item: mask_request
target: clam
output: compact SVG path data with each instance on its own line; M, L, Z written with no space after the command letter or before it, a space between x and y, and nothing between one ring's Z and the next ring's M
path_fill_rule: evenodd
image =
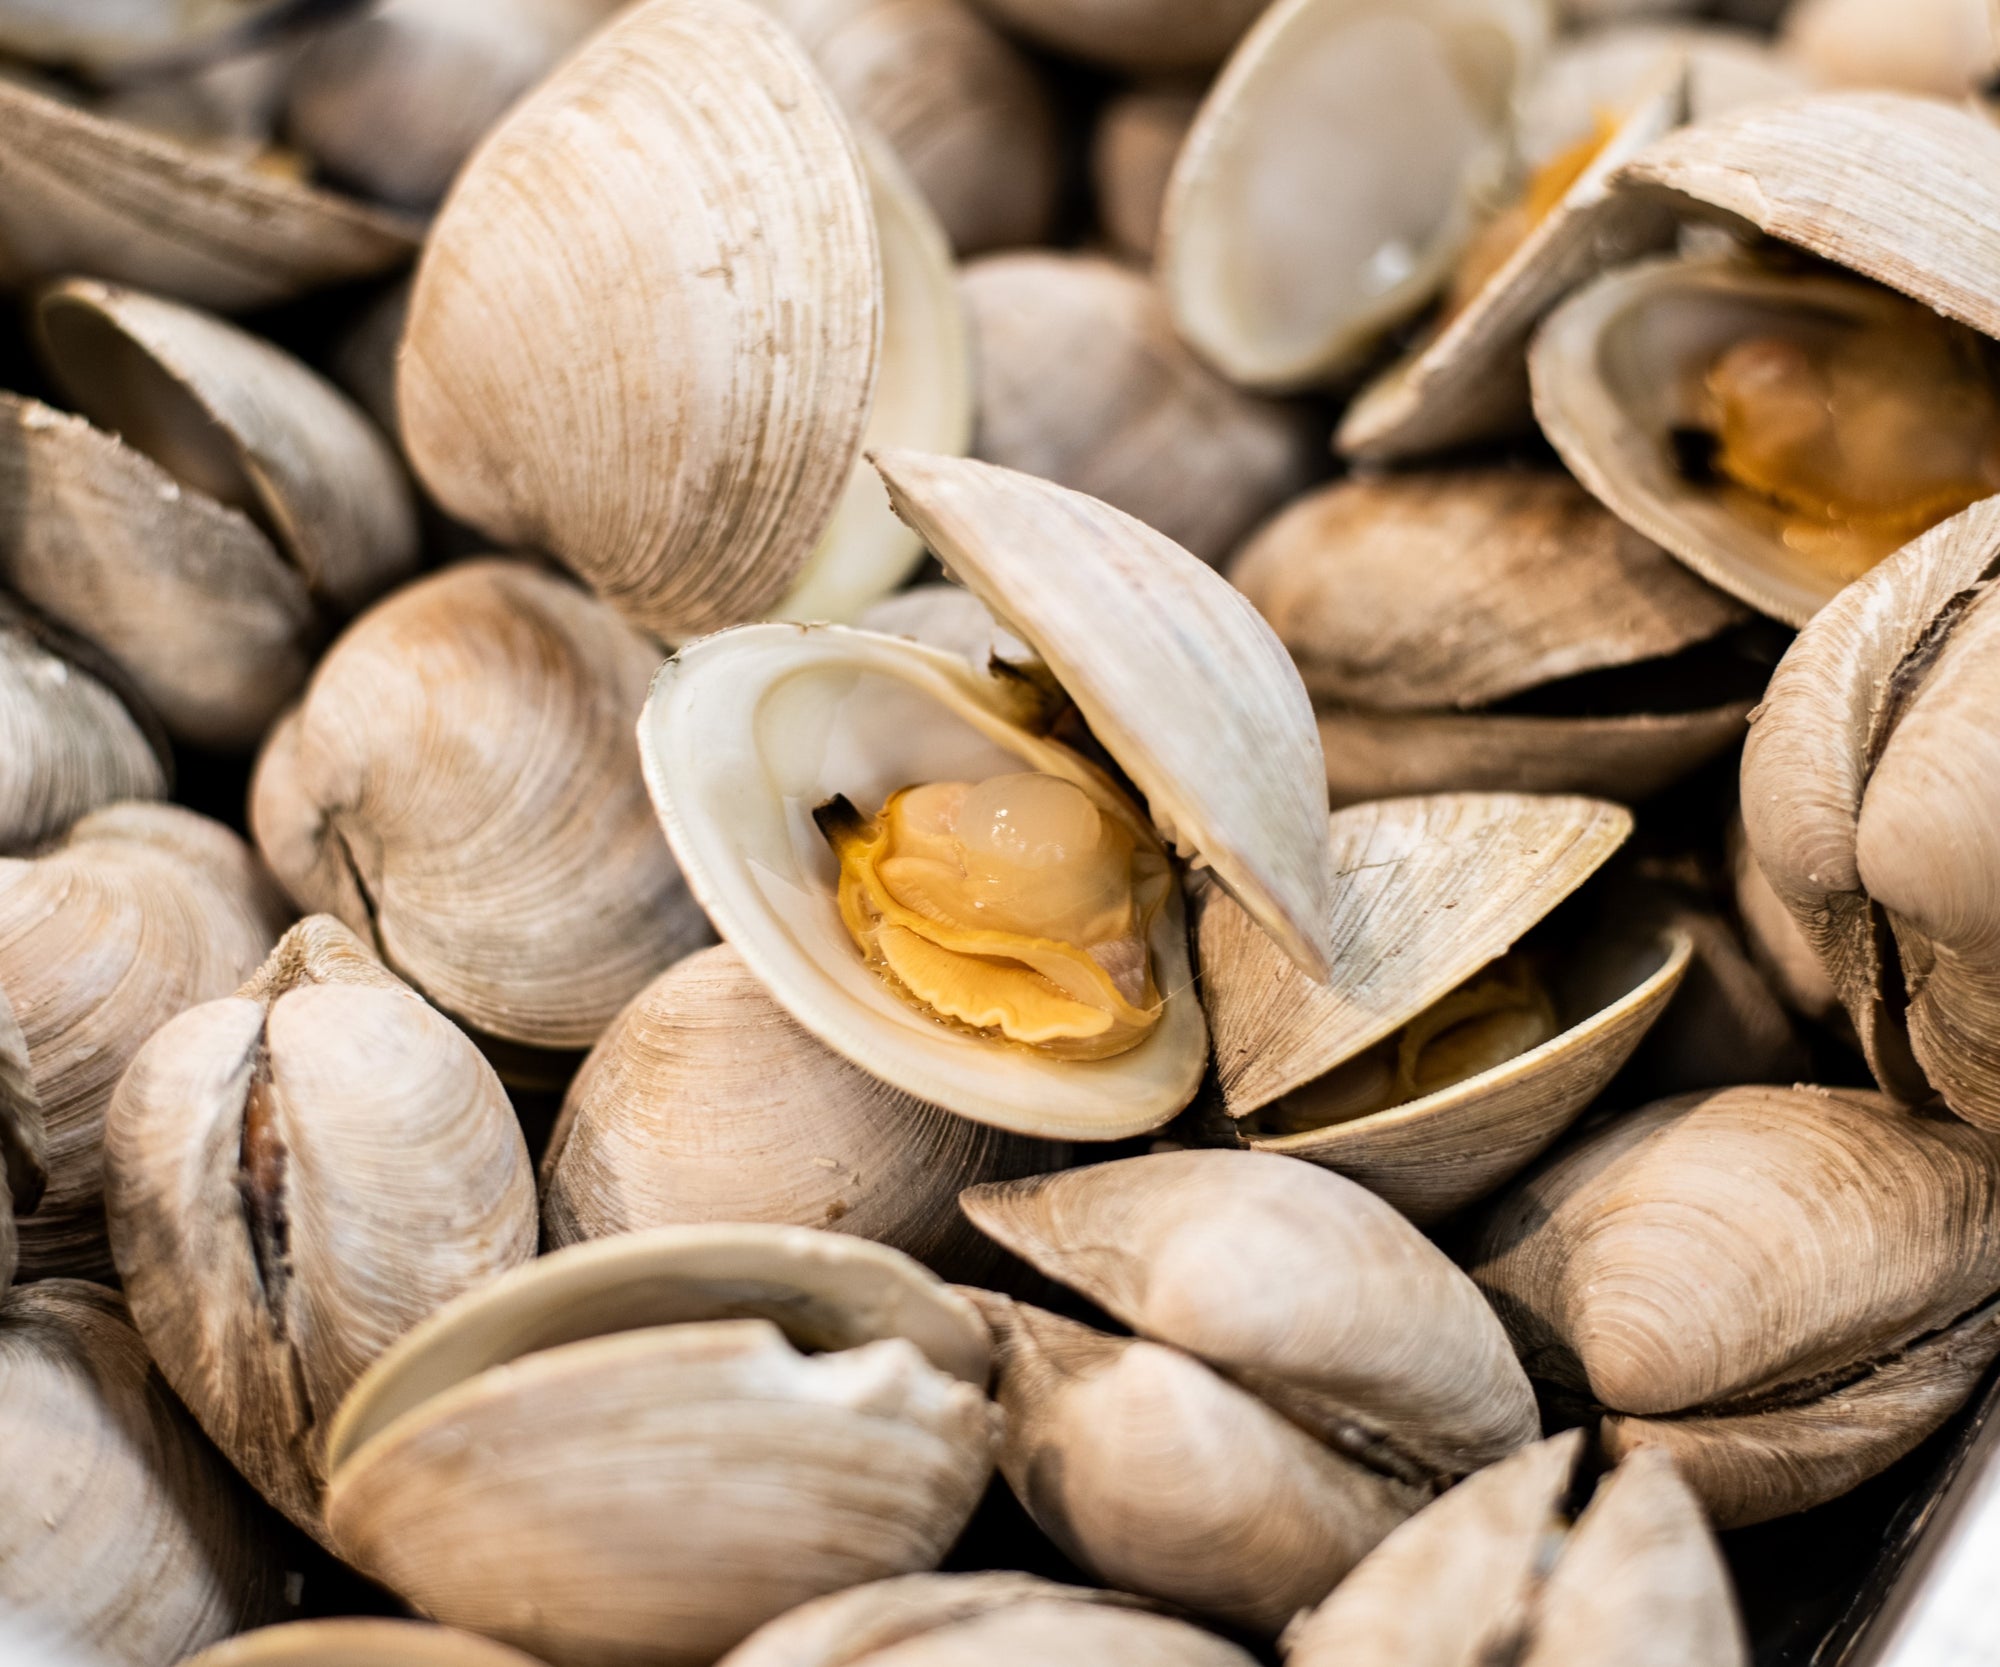
M754 1221L825 1228L884 1242L948 1274L964 1277L983 1272L985 1241L967 1229L956 1203L963 1186L1055 1168L1062 1151L963 1119L901 1093L824 1047L770 998L733 949L720 945L686 957L642 990L604 1033L569 1089L543 1165L543 1213L551 1247L673 1222Z
M639 633L573 585L523 562L486 559L459 565L399 590L356 619L322 659L300 705L272 731L252 781L250 821L266 861L301 906L335 915L370 944L392 971L460 1021L489 1037L537 1051L586 1049L645 982L708 937L648 811L629 727L658 654Z
M1799 920L1795 918L1764 872L1750 846L1739 815L1729 827L1727 849L1735 906L1747 952L1768 986L1790 1010L1816 1022L1841 1028L1849 1025L1838 989Z
M0 79L0 287L17 288L78 273L133 284L212 310L234 312L282 301L317 288L373 276L404 264L416 250L419 228L410 221L127 123L100 117L16 80Z
M347 1388L395 1338L453 1297L533 1256L537 1239L532 1176L521 1131L494 1071L460 1032L379 964L343 925L316 915L294 927L237 994L190 1009L159 1028L133 1058L111 1099L105 1130L105 1188L112 1247L134 1319L168 1381L226 1455L287 1517L318 1536L324 1431Z
M1667 1100L1598 1127L1496 1202L1469 1244L1467 1268L1498 1309L1532 1373L1587 1409L1613 1459L1650 1447L1664 1450L1719 1527L1759 1522L1833 1498L1909 1451L1962 1404L2000 1349L2000 1243L1989 1229L2000 1180L2000 1139L1947 1117L1908 1110L1860 1090L1743 1087Z
M1100 256L1035 251L990 256L963 267L960 286L971 328L977 374L976 456L1095 496L1147 523L1207 562L1217 562L1254 524L1317 473L1314 440L1300 414L1231 386L1180 343L1159 290L1145 277Z
M1965 99L1996 67L1993 17L1984 0L1925 0L1888 9L1870 0L1800 0L1784 9L1780 36L1781 50L1810 69L1827 86L1891 88L1942 98Z
M368 1617L342 1618L294 1622L245 1632L190 1657L184 1667L541 1667L532 1659L506 1645L476 1635L417 1621Z
M973 1306L905 1256L867 1241L795 1228L739 1225L665 1228L560 1250L459 1299L406 1336L366 1373L343 1405L328 1442L327 1518L340 1554L438 1620L492 1636L560 1667L617 1663L706 1664L776 1614L829 1591L934 1566L967 1520L989 1477L996 1418L983 1393L991 1342Z
M1688 935L1670 924L1604 928L1584 906L1542 928L1543 919L1621 845L1631 827L1629 812L1598 800L1506 794L1448 794L1359 805L1334 814L1328 836L1335 883L1327 917L1335 975L1325 987L1310 987L1276 957L1232 900L1212 892L1199 901L1196 930L1203 996L1215 1042L1215 1082L1221 1117L1208 1120L1220 1138L1337 1169L1420 1222L1432 1222L1496 1187L1546 1148L1621 1069L1672 998L1690 962Z
M985 1572L953 1575L923 1574L894 1577L815 1600L765 1625L726 1656L719 1667L1005 1667L1028 1659L1047 1667L1249 1667L1250 1657L1234 1646L1160 1614L1122 1594L1055 1583L1025 1574Z
M982 7L1007 26L1048 49L1125 70L1144 73L1209 67L1222 61L1262 10L1261 0L978 0Z
M1281 389L1334 381L1352 373L1383 335L1418 312L1441 287L1479 221L1479 203L1505 190L1512 101L1543 47L1547 14L1534 0L1280 0L1259 18L1211 89L1179 153L1168 191L1159 255L1162 281L1181 335L1231 379L1250 386Z
M1115 251L1149 264L1156 251L1162 207L1176 156L1201 104L1201 91L1171 82L1133 87L1110 97L1101 111L1091 140L1090 173L1100 226Z
M1198 560L1140 523L1084 495L986 464L892 452L876 459L897 507L952 572L1037 649L1051 678L1146 802L1146 811L1095 762L1051 733L1046 683L905 639L834 627L751 626L692 642L660 672L639 726L647 783L691 888L750 971L797 1022L835 1052L906 1094L1003 1129L1055 1138L1117 1139L1160 1126L1194 1096L1206 1058L1206 1033L1187 969L1180 896L1167 844L1203 862L1311 976L1325 974L1324 771L1305 695L1281 646L1241 596Z
M1617 1660L1643 1667L1747 1667L1748 1653L1725 1565L1691 1494L1664 1453L1640 1449L1597 1480L1579 1510L1581 1437L1567 1431L1513 1455L1468 1479L1395 1532L1322 1604L1286 1633L1286 1667L1443 1667L1499 1659L1539 1667Z
M26 849L54 836L87 812L111 801L163 797L171 779L171 759L165 743L136 701L127 704L120 679L93 650L0 595L0 754L0 852Z
M0 1611L113 1667L157 1667L279 1613L281 1573L269 1523L157 1377L117 1295L82 1281L46 1280L16 1289L0 1303L0 1462L8 1481L0 1502Z
M33 1084L26 1041L4 993L0 991L0 1181L7 1191L0 1199L0 1298L4 1298L14 1273L18 1254L16 1215L32 1213L39 1202L47 1182L46 1131L38 1096Z
M747 0L653 0L619 15L511 112L474 153L442 209L416 276L396 391L406 450L443 508L502 544L541 548L565 561L638 625L674 640L757 617L785 601L814 557L813 581L857 607L892 588L921 553L856 481L862 440L959 449L968 417L959 322L942 234L886 155L870 169L799 43ZM822 610L825 600L793 594L789 612Z
M1657 791L1738 740L1761 674L1740 631L1747 612L1620 523L1562 473L1479 468L1348 478L1297 499L1256 534L1224 569L1287 644L1316 703L1333 801L1338 805L1402 793L1489 788L1592 792L1635 801ZM1689 709L1644 709L1661 695L1685 706L1691 689L1701 703Z
M1046 241L1056 208L1062 165L1055 109L1034 65L967 0L758 0L798 36L844 109L893 147L959 253Z
M106 1277L112 1269L102 1218L102 1140L106 1108L122 1071L153 1030L192 1004L223 996L255 971L284 927L279 901L251 852L223 826L175 806L122 802L93 811L33 858L0 858L0 981L26 1043L31 1086L41 1105L48 1133L48 1187L37 1213L20 1224L23 1269L36 1278L61 1272Z
M1746 747L1742 779L1743 816L1750 851L1842 1003L1880 1085L1912 1102L1939 1092L1954 1111L1988 1128L2000 1128L2000 1059L1994 1039L2000 984L1989 899L1992 856L1991 692L2000 661L1991 578L2000 555L2000 505L1988 500L1928 533L1833 599L1801 634L1776 672Z

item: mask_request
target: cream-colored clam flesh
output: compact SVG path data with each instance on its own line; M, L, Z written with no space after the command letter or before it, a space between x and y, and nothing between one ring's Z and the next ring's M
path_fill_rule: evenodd
M1160 272L1182 335L1233 380L1281 389L1322 383L1347 371L1376 338L1417 311L1434 294L1478 220L1478 202L1502 189L1511 104L1521 78L1540 54L1548 23L1542 7L1517 0L1279 0L1244 38L1215 84L1183 145L1168 189L1160 252Z
M1158 1022L1137 1046L1112 1058L1080 1062L968 1036L917 1010L865 963L840 915L837 863L813 815L836 796L873 811L904 788L931 783L976 783L1026 770L1071 783L1109 820L1135 816L1111 782L1080 756L1022 723L1041 704L1037 691L943 651L843 627L772 625L740 628L692 643L660 671L639 725L646 780L690 887L726 938L781 1005L833 1050L915 1097L1017 1132L1071 1138L1119 1138L1159 1126L1187 1103L1200 1079L1208 1038L1192 989L1179 896L1170 889L1151 921L1146 948L1163 1005Z
M1543 325L1529 354L1535 406L1542 429L1581 481L1620 517L1679 556L1710 582L1785 622L1798 625L1891 549L2000 486L2000 386L1981 338L1884 289L1831 277L1788 275L1724 259L1650 261L1602 278L1566 301Z
M857 134L868 180L882 265L882 333L874 396L862 442L864 450L907 446L949 455L961 455L971 443L973 415L972 371L966 322L957 292L951 249L935 216L893 151L866 132ZM922 559L923 543L887 506L875 470L858 457L832 518L790 592L772 609L772 618L846 622L901 583Z

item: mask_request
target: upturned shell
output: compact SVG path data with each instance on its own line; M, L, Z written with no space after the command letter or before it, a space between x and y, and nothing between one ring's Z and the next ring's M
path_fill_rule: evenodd
M1069 1285L1144 1337L1203 1359L1337 1449L1418 1483L1465 1474L1531 1440L1538 1429L1532 1395L1494 1315L1465 1276L1391 1207L1342 1176L1262 1152L1179 1151L1147 1155L1031 1179L970 1188L961 1202L975 1224L1043 1272Z
M381 1358L345 1402L329 1443L328 1521L341 1554L439 1619L513 1643L559 1667L616 1663L705 1664L783 1610L832 1590L935 1565L970 1515L990 1472L995 1415L982 1393L991 1343L972 1306L904 1256L866 1241L788 1227L665 1228L559 1251L447 1306Z
M1468 1268L1499 1309L1532 1372L1603 1410L1602 1433L1612 1453L1663 1446L1719 1526L1743 1525L1805 1508L1841 1493L1911 1449L1961 1404L2000 1349L2000 1238L1991 1229L2000 1195L2000 1140L1943 1116L1905 1111L1879 1096L1853 1090L1740 1088L1664 1101L1594 1130L1495 1204L1470 1246Z
M1313 439L1301 414L1233 388L1181 345L1161 294L1149 279L1098 256L1038 251L994 256L965 266L960 283L972 331L978 390L975 454L985 460L1088 493L1145 522L1210 564L1217 562L1252 525L1311 479L1317 468Z
M541 1667L529 1657L504 1644L472 1634L419 1621L366 1617L344 1617L267 1627L238 1635L189 1658L183 1667Z
M254 971L284 928L281 904L251 852L224 827L178 807L129 802L95 810L34 858L0 858L0 980L26 1042L32 1082L48 1125L49 1187L37 1213L22 1224L22 1264L33 1276L68 1273L108 1277L112 1264L103 1233L101 1160L105 1111L122 1071L153 1030L192 1004L226 995Z
M1167 84L1132 88L1112 96L1101 109L1091 142L1090 173L1100 226L1115 250L1149 265L1156 251L1162 208L1175 159L1202 101L1199 89Z
M1393 1534L1314 1612L1301 1618L1283 1642L1287 1667L1450 1667L1502 1658L1530 1667L1576 1667L1579 1663L1616 1660L1638 1667L1743 1667L1749 1657L1724 1564L1693 1497L1663 1453L1640 1451L1599 1480L1579 1515L1572 1504L1582 1444L1577 1432L1566 1432L1505 1459L1463 1482Z
M882 328L881 265L862 163L839 112L795 39L746 0L653 0L621 14L515 108L475 151L440 213L419 268L399 370L398 401L405 447L417 471L445 509L503 544L543 548L573 566L632 620L674 639L762 615L794 582L848 482L868 413Z
M658 652L607 608L562 580L521 562L481 559L409 585L366 612L328 651L299 706L270 736L252 784L251 823L267 862L301 905L336 915L371 944L391 970L467 1025L503 1040L545 1050L587 1048L643 983L708 937L648 811L630 731Z
M260 971L233 996L192 1008L157 1030L129 1065L109 1105L105 1140L106 1205L113 1249L135 1321L173 1388L235 1465L298 1525L324 1538L319 1512L324 1431L346 1390L395 1338L448 1300L535 1254L533 1179L519 1126L493 1069L451 1024L379 965L343 925L314 915L289 931Z
M270 1522L158 1379L118 1297L98 1286L70 1280L47 1280L16 1290L0 1304L0 1466L8 1480L0 1501L0 1610L76 1646L108 1667L156 1667L279 1614L281 1573Z
M47 1181L46 1127L31 1075L26 1042L5 995L0 990L0 1184L5 1186L5 1196L0 1198L0 1299L13 1279L18 1256L16 1213L30 1213L38 1205Z
M986 1242L967 1227L956 1205L962 1186L1055 1168L1063 1151L975 1123L901 1093L823 1046L771 999L734 950L722 945L690 955L647 985L605 1032L571 1085L543 1167L543 1214L551 1247L662 1224L750 1220L824 1228L884 1242L954 1277L971 1277L991 1259Z
M1051 50L1135 72L1206 68L1221 61L1259 14L1259 0L980 0L980 4L1006 25Z

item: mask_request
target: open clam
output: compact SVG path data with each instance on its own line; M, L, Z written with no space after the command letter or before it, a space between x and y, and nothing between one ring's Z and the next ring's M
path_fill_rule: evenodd
M1190 982L1172 845L1203 862L1312 977L1325 972L1324 770L1305 693L1281 646L1244 599L1198 560L1133 519L1075 492L984 464L895 452L877 458L897 508L952 571L1034 646L1092 734L1144 798L1146 809L1085 753L1051 736L1045 685L901 638L835 628L747 627L693 642L660 672L639 726L647 783L694 895L770 994L825 1045L907 1094L1019 1133L1110 1140L1158 1127L1192 1098L1206 1061L1206 1032Z
M1845 1491L1914 1447L1964 1402L2000 1349L2000 1247L1987 1227L2000 1178L2000 1139L1950 1118L1907 1110L1858 1090L1737 1088L1665 1101L1597 1128L1497 1201L1469 1245L1467 1267L1498 1308L1531 1372L1589 1412L1612 1456L1662 1447L1720 1527L1752 1523L1808 1507Z
M799 1229L742 1225L658 1229L558 1251L454 1302L403 1339L363 1377L342 1407L328 1443L327 1519L341 1554L437 1619L510 1642L557 1666L706 1664L773 1616L824 1592L934 1566L967 1520L990 1474L996 1417L984 1396L991 1341L973 1306L903 1255L862 1240Z
M5 996L0 991L0 1184L4 1184L5 1196L0 1198L0 1299L4 1297L14 1275L18 1254L16 1215L30 1213L38 1205L47 1181L47 1136L38 1095L33 1084L26 1040Z
M1224 568L1286 643L1316 704L1334 804L1444 789L1514 788L1597 793L1631 801L1646 797L1737 741L1764 673L1740 627L1747 612L1626 527L1560 472L1471 469L1346 479L1307 495L1277 514ZM1648 710L1663 692L1676 705Z
M239 1634L189 1658L184 1667L541 1667L529 1657L511 1647L477 1635L418 1621L369 1617L342 1618L292 1622Z
M1232 379L1253 387L1288 388L1332 381L1354 370L1381 336L1419 311L1441 286L1480 219L1479 204L1504 190L1513 98L1544 44L1547 13L1529 0L1281 0L1258 19L1212 87L1181 149L1169 186L1160 251L1160 273L1179 329L1187 341Z
M1329 836L1335 883L1327 920L1334 947L1333 980L1313 988L1280 962L1232 900L1213 892L1199 900L1196 931L1204 1001L1215 1040L1220 1119L1209 1118L1209 1134L1338 1169L1421 1222L1435 1220L1496 1187L1542 1152L1618 1072L1672 998L1690 960L1686 934L1592 929L1574 922L1533 930L1620 845L1632 826L1628 812L1598 800L1501 794L1450 794L1359 805L1333 815Z

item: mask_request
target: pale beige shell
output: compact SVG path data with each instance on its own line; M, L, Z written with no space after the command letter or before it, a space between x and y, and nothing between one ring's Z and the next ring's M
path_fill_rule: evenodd
M1750 850L1831 979L1878 1081L1890 1092L1915 1101L1935 1088L1960 1115L2000 1127L2000 1058L1993 1046L1993 1015L2000 1002L2000 965L1992 951L1986 888L1993 826L1982 793L1990 742L1986 708L1999 655L1987 585L2000 547L2000 504L1988 499L1928 532L1838 595L1799 637L1774 675L1744 756L1743 814Z
M391 445L344 395L290 354L228 323L171 301L90 280L73 280L44 291L37 304L37 321L44 358L79 412L161 466L184 485L263 524L316 597L343 614L353 612L411 572L418 557L418 534L411 488Z
M401 218L117 121L105 120L9 79L0 82L0 287L15 288L78 273L134 284L218 311L241 311L394 269L415 253L420 227Z
M1090 174L1100 226L1114 248L1128 257L1150 264L1156 251L1162 210L1175 159L1200 106L1200 90L1169 84L1136 87L1114 94L1101 109L1091 140Z
M1220 62L1259 15L1259 0L980 0L980 5L1007 26L1050 50L1133 72L1207 68Z
M1757 1521L1828 1499L1914 1446L1959 1405L2000 1348L2000 1250L1985 1227L2000 1180L2000 1140L1947 1118L1911 1113L1878 1096L1852 1090L1740 1088L1664 1101L1595 1130L1500 1200L1477 1232L1466 1264L1503 1315L1531 1370L1603 1407L1620 1447L1664 1441L1720 1526Z
M989 257L964 267L960 284L972 331L978 390L975 455L1089 494L1141 520L1211 565L1253 526L1318 472L1317 446L1302 414L1233 388L1179 341L1161 293L1149 279L1100 256L1026 251Z
M171 781L171 759L163 742L122 698L118 682L95 655L0 595L0 852L25 849L57 834L88 811L117 800L163 798Z
M1141 1335L1204 1359L1334 1446L1417 1482L1465 1474L1525 1443L1538 1432L1533 1396L1494 1315L1464 1275L1390 1206L1341 1176L1291 1159L1253 1152L1179 1151L1151 1154L1034 1179L970 1188L961 1202L976 1225L1048 1275L1074 1288Z
M1416 313L1434 294L1478 221L1477 203L1502 189L1513 100L1546 41L1547 11L1529 0L1279 0L1259 18L1207 95L1179 154L1169 186L1159 256L1161 276L1178 328L1189 344L1236 382L1266 388L1306 387L1349 375L1381 336Z
M63 1272L106 1278L112 1267L102 1219L102 1139L106 1107L123 1070L153 1030L191 1005L226 995L255 970L283 929L281 902L251 852L227 828L179 807L128 802L101 808L79 820L60 842L29 858L0 858L0 979L26 1042L32 1083L48 1124L49 1187L39 1211L22 1224L23 1267L39 1276Z
M236 1467L295 1522L320 1538L321 1442L334 1410L360 1373L408 1328L453 1297L534 1256L537 1239L532 1175L521 1131L499 1080L467 1038L382 967L343 925L314 915L289 931L259 973L233 996L192 1008L158 1029L134 1057L111 1100L105 1131L105 1187L112 1246L134 1319L171 1385Z
M620 15L514 109L475 151L440 212L416 276L396 393L406 452L445 509L503 544L543 548L574 567L631 619L673 639L762 615L796 579L849 480L868 413L882 329L881 264L860 157L839 113L797 41L747 0L651 0Z
M1924 0L1888 11L1858 0L1802 0L1785 8L1779 38L1782 51L1811 70L1819 81L1831 87L1889 88L1941 98L1966 98L1995 67L1994 17L1984 0Z
M0 392L0 495L16 507L0 537L0 581L108 655L177 737L209 748L236 750L250 748L306 678L319 625L306 585L247 516L184 486L138 451L82 420L20 396Z
M890 1244L954 1278L988 1272L990 1246L966 1225L956 1205L962 1186L1059 1167L1064 1150L972 1122L902 1093L823 1046L768 995L734 950L722 945L689 956L651 982L611 1024L571 1085L543 1165L543 1216L551 1248L651 1226L716 1221L772 1222L830 1229Z
M991 1341L972 1306L900 1254L861 1240L788 1227L665 1228L561 1250L456 1301L403 1339L363 1378L344 1405L329 1442L328 1520L342 1555L439 1619L512 1642L558 1667L705 1664L783 1610L832 1590L935 1565L970 1515L990 1473L995 1416L982 1394Z
M1036 67L967 0L758 0L799 38L837 98L853 118L893 146L940 221L954 248L962 254L1047 240L1063 176L1058 126L1052 102Z
M1471 1477L1397 1531L1284 1640L1286 1667L1448 1667L1504 1657L1530 1667L1575 1667L1578 1663L1615 1660L1639 1667L1743 1667L1749 1658L1727 1571L1692 1494L1660 1453L1638 1454L1598 1481L1588 1504L1573 1525L1565 1519L1582 1441L1573 1430L1524 1450Z
M334 914L369 941L395 973L475 1030L536 1049L587 1048L645 982L709 936L648 811L630 727L659 652L603 605L565 581L520 561L471 561L406 587L369 610L328 650L300 706L272 732L252 783L251 822L264 857L301 906Z
M1317 1602L1426 1497L1424 1489L1341 1457L1260 1401L1186 1353L1141 1339L1114 1337L1000 1296L981 1295L980 1305L996 1335L997 1399L1008 1420L999 1466L1022 1505L1069 1558L1112 1586L1148 1595L1264 1635L1275 1635L1299 1609Z
M534 1660L509 1646L472 1634L420 1621L369 1617L343 1617L266 1627L238 1635L189 1658L183 1667L541 1667Z
M109 1667L155 1667L280 1614L282 1577L275 1526L226 1467L157 1377L117 1295L79 1280L46 1280L17 1289L0 1304L0 1463L8 1482L0 1500L0 1609L34 1629L43 1628Z
M33 1084L26 1041L4 993L0 989L0 1183L4 1183L5 1195L0 1197L0 1298L4 1298L14 1275L18 1257L17 1213L30 1213L39 1203L47 1182L47 1134L39 1099Z

